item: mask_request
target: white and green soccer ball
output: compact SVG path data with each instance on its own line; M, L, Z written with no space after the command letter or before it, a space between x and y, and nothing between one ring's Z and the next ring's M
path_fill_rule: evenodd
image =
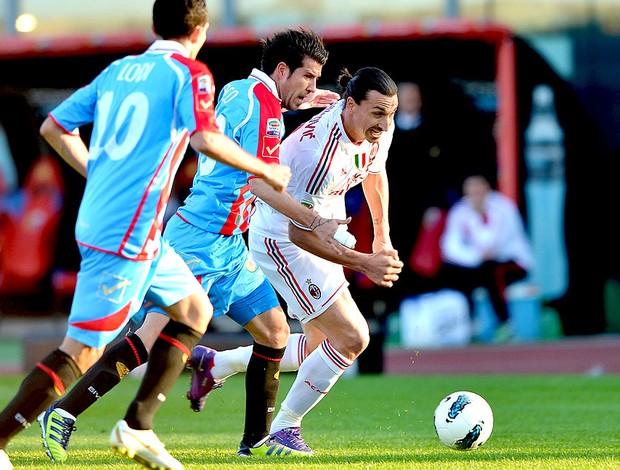
M442 443L451 448L458 450L471 450L479 448L489 439L493 429L493 412L487 401L478 394L467 391L457 391L446 396L439 404L435 410L434 417L434 425L437 434Z

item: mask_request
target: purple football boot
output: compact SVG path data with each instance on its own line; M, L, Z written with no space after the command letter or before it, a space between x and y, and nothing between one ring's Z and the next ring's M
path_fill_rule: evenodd
M187 393L187 399L190 400L190 407L196 412L200 412L204 407L207 396L213 389L222 388L223 381L217 381L212 375L211 370L214 364L215 350L201 345L197 345L193 349L190 357L187 362L187 367L193 370L190 385L190 389Z

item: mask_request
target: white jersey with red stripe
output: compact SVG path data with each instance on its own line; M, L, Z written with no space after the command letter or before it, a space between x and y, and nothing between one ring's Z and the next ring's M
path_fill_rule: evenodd
M393 134L393 126L381 136L379 142L371 143L365 140L361 142L352 142L345 130L342 119L344 100L339 100L299 127L283 141L280 150L280 162L290 167L292 172L292 178L286 190L294 199L311 208L325 218L346 219L345 194L350 188L360 183L371 173L379 173L384 169ZM288 227L289 219L262 201L256 200L256 212L252 215L250 228L252 232L263 237L279 240L288 240Z
M297 129L283 141L280 151L280 161L292 169L292 176L287 191L294 199L312 208L325 218L346 219L345 196L348 189L362 182L370 173L381 172L385 167L388 149L392 139L393 128L383 134L378 143L353 143L344 130L342 112L344 104L342 100L329 107ZM273 285L286 302L288 314L305 324L320 315L331 305L348 285L342 266L317 256L293 244L288 238L289 219L262 201L257 201L257 208L251 219L249 245L255 260Z

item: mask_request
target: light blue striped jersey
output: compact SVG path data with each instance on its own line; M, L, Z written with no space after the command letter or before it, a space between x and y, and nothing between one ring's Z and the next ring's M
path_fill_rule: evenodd
M231 82L225 86L219 94L216 110L217 121L222 131L248 152L265 161L278 163L280 142L284 133L281 104L274 81L262 71L254 69L248 78ZM205 231L227 235L240 234L247 230L250 210L254 197L249 190L248 173L217 162L200 154L197 172L189 195L177 212L181 218Z
M112 63L88 85L78 90L50 113L51 118L68 133L77 133L79 127L92 122L93 128L90 142L87 181L76 224L76 238L79 244L98 250L134 260L152 259L158 252L165 211L174 177L187 148L191 134L198 131L218 131L214 113L214 85L212 75L205 64L189 58L186 50L178 42L157 40L141 55L128 56Z

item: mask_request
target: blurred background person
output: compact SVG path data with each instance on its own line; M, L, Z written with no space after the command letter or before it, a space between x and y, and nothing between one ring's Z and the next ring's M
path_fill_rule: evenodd
M409 131L418 128L422 122L422 97L420 88L418 84L413 82L399 82L398 87L399 106L395 118L395 124L398 129L404 131Z
M459 172L455 170L457 163L453 157L449 142L445 138L451 126L447 125L437 105L433 111L428 104L433 102L429 89L414 81L401 81L397 84L399 104L395 119L394 137L386 167L390 181L390 187L400 189L390 200L390 221L392 242L405 262L399 285L395 285L393 292L385 293L387 313L398 310L400 301L408 296L436 290L434 276L421 275L406 262L410 257L419 235L425 211L430 207L437 207L447 211L448 207L459 198Z
M444 286L463 292L468 300L472 315L474 307L472 296L473 290L479 287L485 288L498 321L495 340L499 342L510 339L511 333L508 321L509 313L505 294L507 286L527 277L533 266L534 261L531 246L526 234L522 217L515 203L505 196L492 188L487 178L482 175L473 175L466 178L463 184L463 196L448 212L445 228L440 239L441 256L444 262L440 272L441 279Z
M384 293L387 312L398 311L402 298L434 291L441 287L437 282L436 273L441 264L438 245L439 230L446 211L461 197L461 184L466 174L471 173L472 166L483 167L479 162L488 152L494 160L494 153L483 151L477 142L484 142L479 130L472 130L473 123L478 121L477 112L470 101L454 85L441 80L431 80L427 77L398 81L399 106L395 118L394 136L386 169L390 180L390 187L398 189L390 200L390 224L392 241L405 265L401 274L401 282L388 292ZM432 245L435 254L432 269L419 269L418 255L430 253L427 245Z

